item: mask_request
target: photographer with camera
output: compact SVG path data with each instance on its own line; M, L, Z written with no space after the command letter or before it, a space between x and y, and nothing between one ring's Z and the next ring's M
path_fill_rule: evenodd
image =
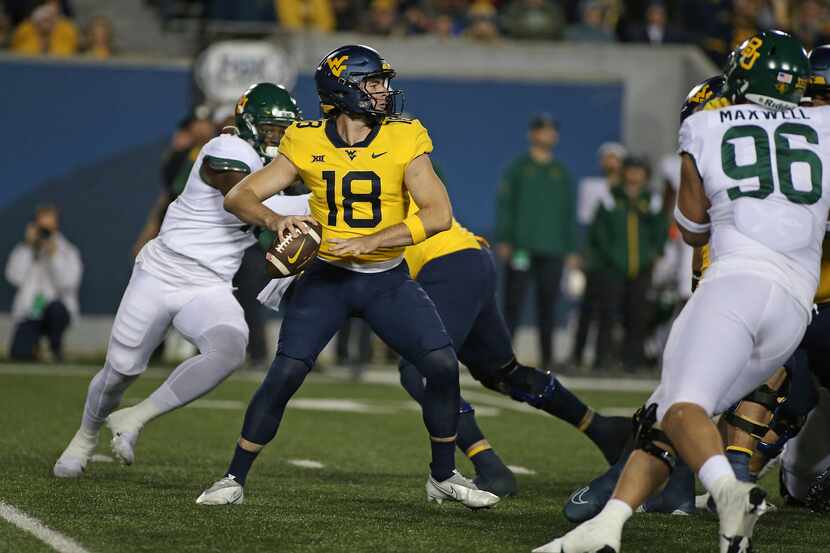
M37 207L34 220L26 226L25 241L14 247L6 266L6 279L18 289L14 301L12 311L15 326L9 353L10 358L16 360L37 360L40 338L46 335L54 360L62 361L62 339L72 317L76 317L79 311L78 294L82 273L82 263L78 250L59 231L58 208L52 205Z

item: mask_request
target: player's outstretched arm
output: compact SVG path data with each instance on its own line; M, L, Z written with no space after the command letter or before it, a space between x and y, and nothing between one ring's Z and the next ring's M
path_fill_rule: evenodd
M331 252L340 255L358 255L368 253L382 247L397 247L415 244L439 232L449 229L452 223L452 209L445 186L434 170L429 155L423 154L410 163L404 175L404 183L419 209L417 213L408 217L404 222L394 225L368 236L350 239L330 239Z
M708 243L710 235L710 222L708 212L710 202L706 196L704 186L693 158L688 154L682 153L681 181L678 193L677 205L675 209L675 218L684 240L688 244L695 247L702 246Z
M280 192L296 181L298 177L298 170L289 159L282 155L278 155L273 161L262 169L247 176L240 181L225 194L224 208L246 223L266 228L282 236L288 231L295 234L308 232L308 228L304 221L312 222L313 218L305 216L283 216L275 212L261 202Z

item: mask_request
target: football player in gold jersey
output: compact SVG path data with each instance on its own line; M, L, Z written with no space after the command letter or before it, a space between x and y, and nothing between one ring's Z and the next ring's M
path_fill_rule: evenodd
M454 460L460 398L457 357L433 303L411 277L402 256L405 247L451 227L452 210L444 185L434 172L429 156L433 145L426 130L418 121L398 117L401 93L389 87L395 71L374 49L352 45L337 48L322 59L314 75L324 119L291 125L282 137L277 158L262 171L243 180L226 196L225 207L244 221L275 231L279 237L307 232L308 217L283 217L260 203L300 178L310 191L311 217L323 226L323 243L317 259L309 264L288 295L276 358L247 409L241 435L227 473L196 500L201 504L241 503L245 478L259 451L275 437L286 404L302 383L323 347L351 316L361 316L383 340L417 368L426 379L422 413L430 438L432 460L426 486L428 501L454 500L472 508L490 507L498 501L497 495L481 490L455 470ZM420 208L417 214L408 215L410 199Z
M600 449L608 462L613 463L618 459L626 443L631 426L630 420L623 417L605 417L596 413L574 395L550 372L520 364L515 358L510 334L499 308L496 293L496 268L488 244L454 220L451 228L407 249L405 255L410 271L431 298L452 340L460 361L467 366L472 376L487 387L560 418L586 434ZM457 445L476 466L476 485L500 496L510 495L516 492L515 478L499 458L477 425L473 407L462 398ZM419 404L425 391L421 373L407 360L400 362L401 384ZM410 213L417 212L417 207L411 203Z

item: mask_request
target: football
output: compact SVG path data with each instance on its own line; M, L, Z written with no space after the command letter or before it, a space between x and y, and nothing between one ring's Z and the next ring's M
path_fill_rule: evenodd
M300 273L307 264L316 257L322 241L322 227L319 222L307 223L309 229L308 233L297 236L290 235L282 238L276 237L266 253L266 266L268 274L273 278L282 278Z

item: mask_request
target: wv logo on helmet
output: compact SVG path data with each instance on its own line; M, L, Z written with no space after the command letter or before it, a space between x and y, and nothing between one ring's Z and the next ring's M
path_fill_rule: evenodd
M336 59L333 57L328 59L327 62L330 69L334 76L339 78L342 73L347 67L345 63L349 57L348 55L344 55Z

